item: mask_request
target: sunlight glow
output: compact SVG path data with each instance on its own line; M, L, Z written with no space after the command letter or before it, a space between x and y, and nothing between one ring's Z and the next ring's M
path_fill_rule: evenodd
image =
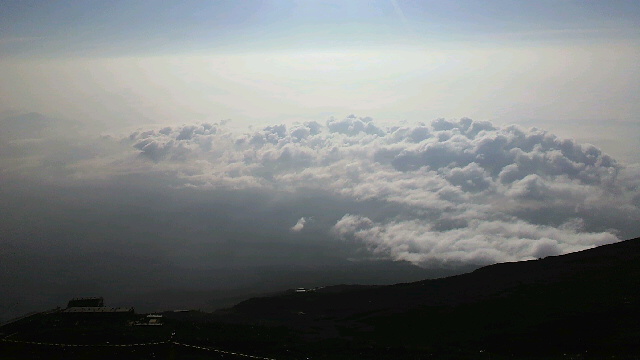
M638 73L634 69L640 56L636 48L612 46L474 48L381 48L323 51L271 51L235 54L189 55L26 61L16 62L6 61L0 72L8 81L0 85L2 107L23 107L64 117L89 120L106 126L133 125L144 123L181 123L187 121L231 118L245 125L249 118L256 125L298 118L350 113L372 114L381 119L414 118L417 122L442 116L484 118L500 122L521 118L609 118L628 119L638 112L638 101L633 101Z

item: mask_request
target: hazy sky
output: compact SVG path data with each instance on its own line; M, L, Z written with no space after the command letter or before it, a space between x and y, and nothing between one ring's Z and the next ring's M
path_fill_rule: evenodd
M639 1L205 1L20 1L0 2L0 239L1 293L12 294L0 303L4 315L27 309L31 297L46 285L66 296L109 292L102 285L145 291L174 288L207 289L236 283L249 288L263 269L240 281L227 269L255 266L322 266L369 259L402 260L426 268L478 265L560 254L640 235L640 21ZM40 290L41 304L55 302ZM324 282L350 280L336 276Z
M325 120L328 115L344 116L352 113L375 117L379 122L426 121L441 117L450 118L470 117L505 124L528 122L566 136L597 142L626 161L636 154L613 139L622 136L636 147L640 145L636 136L639 110L640 6L634 1L187 1L169 4L141 1L6 1L1 4L0 51L1 60L0 111L34 112L99 125L101 129L146 123L168 123L231 119L238 125L279 123L299 119ZM609 131L582 131L587 124L608 125Z

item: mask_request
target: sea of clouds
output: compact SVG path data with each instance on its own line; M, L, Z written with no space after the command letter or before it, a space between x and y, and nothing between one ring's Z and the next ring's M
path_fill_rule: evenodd
M543 130L516 126L498 127L486 121L440 119L411 126L380 127L370 118L351 115L341 119L331 118L324 123L310 121L293 125L275 125L244 133L228 130L224 123L210 123L143 129L114 140L134 150L133 156L145 165L127 169L126 158L111 159L106 165L124 171L158 171L174 174L184 187L238 191L245 189L282 193L324 192L354 202L374 201L394 205L389 212L375 218L358 213L344 213L327 231L331 236L362 247L372 257L408 261L423 266L478 264L523 260L567 253L618 241L634 234L640 214L640 173L637 166L623 166L594 146L560 138ZM291 232L302 233L308 220L301 216L299 222L291 224Z

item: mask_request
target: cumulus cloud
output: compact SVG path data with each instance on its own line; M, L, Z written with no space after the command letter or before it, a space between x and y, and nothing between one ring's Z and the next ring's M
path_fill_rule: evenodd
M408 261L420 264L457 265L468 263L479 264L522 260L557 255L618 241L615 235L608 232L584 233L568 224L558 227L531 224L518 219L485 221L471 218L464 226L442 231L436 229L430 224L417 220L395 221L380 223L374 222L364 216L346 215L333 226L334 233L341 238L355 240L365 245L370 252L379 256Z
M169 287L209 289L215 277L217 286L238 287L238 277L219 280L220 268L246 269L241 286L262 283L270 286L292 274L294 287L301 280L334 283L363 281L350 272L352 260L375 259L405 260L426 268L450 267L454 273L457 266L545 257L639 236L640 206L640 165L621 165L595 147L559 137L537 128L501 127L483 121L438 119L430 123L385 127L366 117L332 118L325 122L307 121L238 131L223 122L150 127L97 137L91 129L36 114L0 117L0 211L16 215L0 218L0 230L6 249L7 277L0 276L0 287L17 296L0 305L0 313L15 315L43 307L12 308L27 297L42 298L43 289L63 300L81 290L116 295L124 288L142 292ZM311 280L305 273L291 272L292 266L323 268L321 280ZM388 270L386 261L382 271L362 267L377 283ZM393 281L409 281L417 273L400 271ZM56 278L54 288L42 282L42 272ZM341 270L326 275L331 263ZM264 267L274 266L274 273L265 274Z
M485 121L439 119L413 126L380 127L370 118L351 115L343 119L331 118L326 123L306 122L291 126L273 125L249 133L239 134L228 131L218 124L188 125L135 132L123 140L138 151L139 156L151 162L156 170L167 169L176 172L187 186L210 188L256 189L294 193L309 191L324 191L356 203L371 201L395 205L393 211L366 216L362 214L345 214L330 230L336 237L360 244L373 256L409 261L425 266L448 263L486 263L524 259L565 253L615 241L620 237L634 235L634 223L640 219L640 179L635 168L625 168L596 147L561 138L538 128L523 129L517 126L498 127ZM290 231L299 231L305 226L303 217Z
M306 219L303 217L301 217L294 226L293 226L289 229L293 232L299 232L303 229L306 222Z
M205 151L211 149L212 135L216 134L217 129L215 125L211 124L203 124L196 126L192 125L175 128L167 127L157 130L151 130L133 133L128 137L134 141L133 148L140 150L140 154L152 160L157 162L168 157L172 160L185 160L187 155L195 148Z

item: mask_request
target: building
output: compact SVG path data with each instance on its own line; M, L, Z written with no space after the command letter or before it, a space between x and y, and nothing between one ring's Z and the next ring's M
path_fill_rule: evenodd
M75 298L71 299L68 303L67 308L84 307L104 307L104 299L101 297L83 297L81 298Z
M126 317L135 314L133 307L110 307L104 306L104 299L101 297L85 297L81 298L77 298L71 299L68 303L67 308L61 311L62 314L67 314L70 316L90 318L101 317L101 318L108 317Z
M139 326L162 326L163 324L162 319L163 321L163 315L157 314L149 314L144 318L132 323L132 325Z
M127 308L123 307L106 307L102 306L100 307L72 307L62 310L63 313L134 313L134 307Z

